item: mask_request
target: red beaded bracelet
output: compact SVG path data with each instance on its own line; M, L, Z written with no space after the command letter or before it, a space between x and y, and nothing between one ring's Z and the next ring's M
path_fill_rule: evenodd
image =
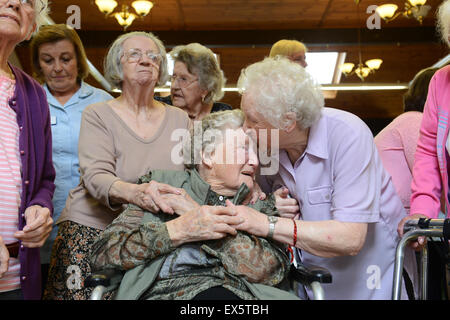
M294 219L292 220L294 224L293 242L293 247L295 247L297 240L297 225Z

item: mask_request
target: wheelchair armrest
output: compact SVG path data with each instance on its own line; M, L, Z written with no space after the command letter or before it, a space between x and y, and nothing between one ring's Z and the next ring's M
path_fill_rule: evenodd
M301 263L298 263L297 268L293 265L291 265L290 276L296 281L304 285L308 285L313 282L326 283L332 283L332 275L327 269L320 267L315 266L311 266L307 267Z
M92 287L103 286L107 288L110 287L114 287L119 285L123 277L124 273L123 271L115 269L105 269L103 270L97 271L92 274L85 279L85 287Z

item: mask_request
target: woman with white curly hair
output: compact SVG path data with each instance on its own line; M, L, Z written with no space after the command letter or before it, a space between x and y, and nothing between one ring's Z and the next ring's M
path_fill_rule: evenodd
M0 0L0 125L2 129L0 133L0 262L0 300L9 299L39 299L41 295L41 272L39 250L49 235L53 222L51 215L53 210L52 199L55 187L54 183L55 173L52 161L52 150L49 108L43 88L33 79L16 67L8 63L8 58L19 43L30 38L39 25L41 14L45 14L48 1L36 0Z
M395 227L406 214L389 176L383 167L374 143L372 133L362 120L348 112L324 107L324 99L320 87L302 67L283 57L269 58L249 66L241 72L238 85L242 92L241 107L246 117L244 128L254 130L258 140L259 153L264 152L276 154L279 148L279 170L273 175L260 177L261 186L267 194L284 185L299 204L300 214L294 217L286 215L277 219L270 219L254 211L239 209L239 213L246 221L236 228L260 236L268 237L295 247L295 254L307 265L316 265L328 268L333 275L333 283L324 287L326 299L391 299L396 244L399 240ZM411 276L415 274L414 251L406 252L405 265ZM272 134L278 131L279 141L272 141ZM408 298L404 285L402 298Z

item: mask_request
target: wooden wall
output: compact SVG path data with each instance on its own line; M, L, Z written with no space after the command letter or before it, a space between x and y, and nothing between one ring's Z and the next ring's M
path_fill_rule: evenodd
M362 46L362 61L372 58L380 58L384 60L380 70L367 78L367 82L398 83L409 82L417 72L424 68L429 67L447 54L447 48L440 44L435 43L418 42L420 43L380 43ZM339 91L335 99L326 99L326 106L342 109L354 113L366 121L375 133L392 119L402 112L402 96L405 91ZM242 69L249 65L262 59L267 56L271 47L267 45L249 46L218 46L210 45L211 49L220 55L221 66L226 76L228 85L235 85ZM98 46L90 39L83 39L81 32L82 41L88 43L85 49L89 60L103 73L102 63L108 47L100 39ZM309 47L309 51L347 51L347 61L358 62L358 46L354 44L342 45L323 45L317 44ZM31 68L28 45L24 43L16 51L25 71L31 74ZM240 106L240 98L237 92L227 92L222 100L236 108ZM361 81L355 76L347 78L341 77L341 83L356 83ZM95 86L100 85L90 76L86 81Z

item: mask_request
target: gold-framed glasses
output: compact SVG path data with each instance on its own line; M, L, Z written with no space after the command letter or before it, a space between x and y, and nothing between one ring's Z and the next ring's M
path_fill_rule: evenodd
M35 0L20 0L20 3L23 5L30 6L28 7L34 8L35 6Z
M155 53L151 51L147 51L143 53L141 50L137 49L129 49L125 54L126 57L128 62L131 63L142 61L141 60L144 54L155 64L159 64L161 62L162 58L160 54L159 53Z
M199 80L197 79L199 78L189 79L187 77L183 76L172 75L171 78L171 82L172 86L175 82L178 82L178 85L183 88L190 86L193 83Z

